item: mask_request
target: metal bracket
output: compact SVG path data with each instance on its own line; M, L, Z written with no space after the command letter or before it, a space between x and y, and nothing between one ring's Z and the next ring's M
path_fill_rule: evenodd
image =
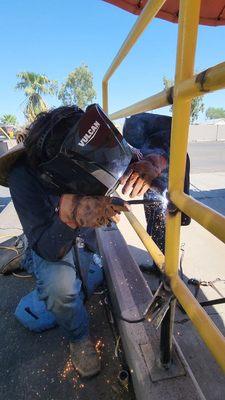
M165 283L166 282L161 282L161 283L158 289L154 295L150 304L147 309L146 309L144 314L146 319L151 322L152 322L154 326L158 329L162 322L170 306L171 301L175 298L173 294L170 290L166 288Z
M167 208L167 209L170 214L176 214L179 210L177 206L171 201L169 194L169 193L167 190L166 196L168 201Z
M177 206L169 200L167 207L168 210L170 214L174 214L173 215L177 213L179 210Z

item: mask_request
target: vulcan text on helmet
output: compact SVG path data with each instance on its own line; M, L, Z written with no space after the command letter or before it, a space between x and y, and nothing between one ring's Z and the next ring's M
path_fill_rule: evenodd
M83 137L78 144L78 145L83 147L85 146L93 139L100 127L100 123L97 121L94 122L94 123L88 131Z

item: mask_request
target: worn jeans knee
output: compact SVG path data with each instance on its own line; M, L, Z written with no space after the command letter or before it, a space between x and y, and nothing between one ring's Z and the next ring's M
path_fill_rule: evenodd
M77 276L73 250L71 250L63 259L53 262L45 260L33 252L34 269L34 273L37 279L37 288L40 299L46 302L47 309L53 312L59 325L65 329L71 341L79 340L88 335L88 318L86 309L83 303L83 296L80 279Z

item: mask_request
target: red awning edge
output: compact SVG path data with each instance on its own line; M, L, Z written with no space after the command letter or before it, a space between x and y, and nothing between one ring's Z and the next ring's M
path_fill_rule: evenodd
M225 0L202 0L201 5L200 15L200 19L199 23L203 25L214 26L218 26L225 25ZM159 12L156 16L157 17L174 23L178 23L179 7L179 0L167 0ZM102 0L112 4L134 14L139 15L147 2L147 0Z

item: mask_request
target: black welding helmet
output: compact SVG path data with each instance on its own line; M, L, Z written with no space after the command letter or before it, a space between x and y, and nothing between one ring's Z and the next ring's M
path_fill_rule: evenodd
M120 133L103 111L99 105L94 104L89 106L72 128L68 129L64 136L63 140L57 153L51 158L46 161L41 163L38 168L41 173L41 179L47 183L49 187L60 193L71 193L81 195L108 195L116 189L120 178L127 168L131 160L132 156L129 146ZM48 146L47 133L39 140L37 148L40 155L44 150L46 154L46 146Z

